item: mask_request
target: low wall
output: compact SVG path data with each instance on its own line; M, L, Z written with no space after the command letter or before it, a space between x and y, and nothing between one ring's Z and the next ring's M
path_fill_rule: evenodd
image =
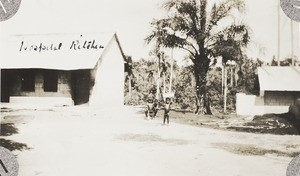
M261 115L269 113L285 113L289 111L289 106L265 106L264 103L264 97L257 96L253 95L247 95L243 93L237 93L236 96L236 111L237 115Z
M15 104L17 104L27 106L33 105L37 107L46 107L63 106L71 106L74 104L72 98L70 97L39 97L21 96L11 96L10 99L10 103Z

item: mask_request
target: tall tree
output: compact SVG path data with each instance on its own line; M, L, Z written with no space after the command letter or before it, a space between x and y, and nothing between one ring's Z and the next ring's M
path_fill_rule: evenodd
M132 65L132 60L131 56L126 56L127 61L125 65L125 73L126 71L125 81L128 81L128 88L129 96L131 96L132 86L134 84L133 79L134 77Z
M166 94L166 89L167 73L170 69L169 68L171 67L169 63L167 61L168 57L165 53L165 52L160 50L160 48L156 47L150 53L150 55L154 56L157 61L157 77L156 81L157 87L157 91L156 98L159 99L165 92ZM161 78L163 79L161 82ZM162 91L161 89L162 86Z
M158 47L177 48L185 50L190 54L190 58L193 64L193 69L197 90L197 97L202 100L204 106L207 114L211 114L209 99L206 86L207 80L206 76L209 69L216 61L217 57L222 56L224 64L228 60L234 60L235 53L241 53L243 47L247 45L249 38L247 27L243 24L236 24L233 22L226 27L222 27L218 26L219 22L230 16L231 12L235 9L241 12L243 11L245 5L242 0L226 0L212 6L211 10L207 12L207 0L169 0L162 5L169 13L167 18L159 19L160 20L154 19L151 23L153 30L145 39L147 43L154 41Z

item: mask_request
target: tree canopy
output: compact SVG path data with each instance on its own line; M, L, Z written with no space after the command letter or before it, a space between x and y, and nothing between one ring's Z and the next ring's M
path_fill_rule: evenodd
M196 87L199 87L199 91L197 91L197 96L204 99L204 104L202 105L206 107L206 113L210 113L209 100L207 99L206 82L207 84L206 76L209 69L216 61L216 57L222 57L224 64L229 60L237 60L242 54L242 48L248 44L249 40L249 35L247 26L234 20L230 20L231 14L235 12L243 12L245 8L245 3L241 0L225 0L214 4L208 12L207 0L169 0L163 4L164 9L168 11L168 17L161 19L154 19L151 23L152 31L145 39L147 43L155 42L156 47L177 48L183 49L189 53L191 61L193 62L194 66L193 70L196 83Z

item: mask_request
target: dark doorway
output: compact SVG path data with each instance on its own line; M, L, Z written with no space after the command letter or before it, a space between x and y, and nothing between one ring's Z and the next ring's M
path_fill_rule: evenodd
M57 87L58 89L58 72L54 70L44 70L44 91L47 92L56 92L58 91Z
M77 105L78 105L90 102L89 101L90 89L90 78L91 80L90 70L74 70L73 72L72 70L71 79L72 99L74 100L74 104Z
M28 69L30 70L23 70L20 72L21 82L21 90L24 91L29 91L34 92L35 90L35 70Z

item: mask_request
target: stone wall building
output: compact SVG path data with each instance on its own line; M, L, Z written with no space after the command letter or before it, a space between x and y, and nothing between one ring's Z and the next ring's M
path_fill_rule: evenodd
M0 48L5 52L1 54L1 102L22 103L32 103L39 104L44 103L56 106L87 104L91 106L121 106L124 102L124 76L126 60L118 39L117 35L112 33L99 33L95 34L61 34L39 35L26 35L12 36L1 42Z

